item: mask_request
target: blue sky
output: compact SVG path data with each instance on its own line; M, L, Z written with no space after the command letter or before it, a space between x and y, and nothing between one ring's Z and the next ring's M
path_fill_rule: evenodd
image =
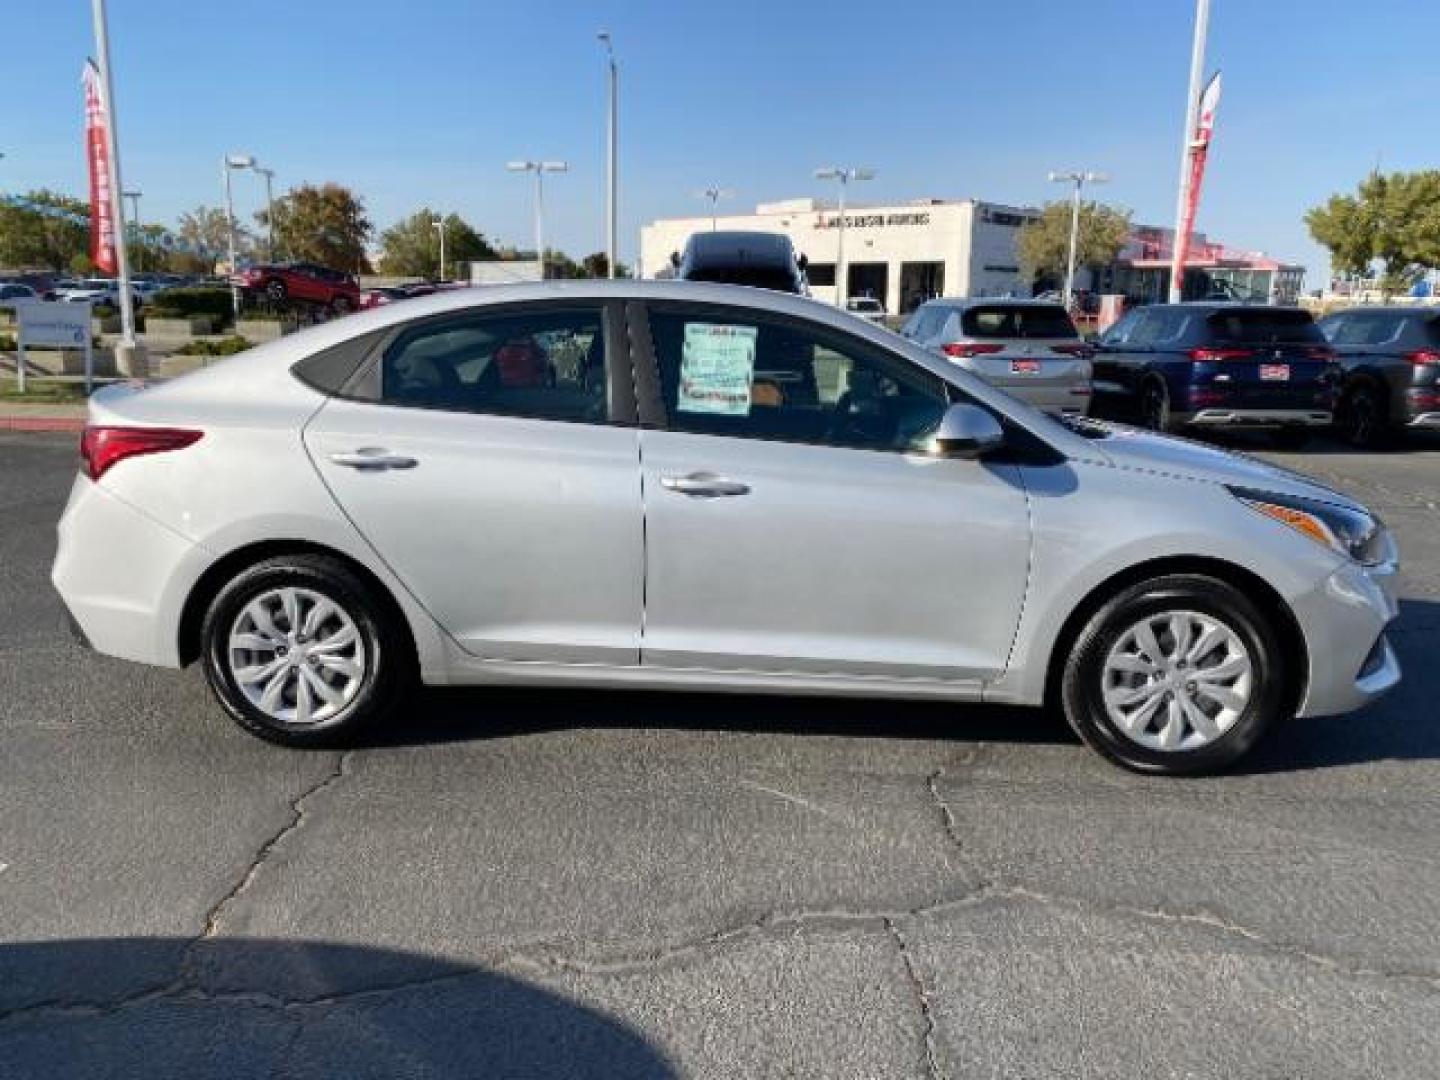
M1171 220L1193 8L1191 0L1010 0L1006 3L917 0L895 6L838 0L568 2L564 0L109 0L125 185L143 189L142 216L169 221L185 208L220 202L219 160L225 151L249 151L277 170L277 185L334 179L357 188L381 228L422 204L459 212L492 237L524 244L530 236L530 186L502 169L507 158L568 158L572 170L547 186L547 238L577 256L603 246L604 66L595 31L611 29L622 67L622 258L633 258L643 221L701 210L691 192L714 183L737 190L732 206L826 191L810 177L816 165L872 165L880 175L857 194L868 202L945 195L1035 205L1062 193L1044 179L1049 168L1089 167L1112 173L1104 196L1152 224ZM1349 189L1380 157L1386 170L1440 166L1440 7L1431 0L1214 0L1209 58L1225 75L1225 94L1198 227L1227 243L1305 262L1319 286L1326 260L1305 233L1301 214L1336 189ZM87 0L8 1L0 84L0 192L47 186L84 194L79 67L94 48ZM240 177L238 209L258 208L260 184Z

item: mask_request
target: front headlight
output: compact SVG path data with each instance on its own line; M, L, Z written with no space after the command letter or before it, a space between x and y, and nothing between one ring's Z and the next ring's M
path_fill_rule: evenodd
M1287 526L1315 541L1366 566L1380 565L1391 557L1392 546L1388 531L1381 520L1364 510L1300 497L1233 487L1230 492L1250 508Z

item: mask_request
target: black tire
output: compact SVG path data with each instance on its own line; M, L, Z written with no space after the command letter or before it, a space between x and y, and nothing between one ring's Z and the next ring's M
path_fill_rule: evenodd
M347 296L340 295L333 298L331 304L332 312L336 315L343 315L353 310L351 302Z
M271 558L244 569L222 588L211 603L201 626L201 640L204 672L213 694L232 719L248 732L273 743L293 747L333 747L353 744L356 735L394 712L413 682L413 651L394 605L341 561L324 555L299 554ZM299 589L331 601L351 620L363 652L363 675L354 681L358 688L332 716L302 725L271 716L248 697L233 669L229 638L251 601L283 588ZM296 684L309 677L306 672L296 671ZM307 690L307 700L319 701ZM270 650L280 657L286 650ZM298 654L291 666L299 667ZM293 636L288 647L296 649ZM304 643L302 620L300 641Z
M1142 384L1138 406L1140 426L1149 430L1165 433L1172 433L1175 429L1170 407L1170 399L1168 388L1162 379L1150 377Z
M1289 693L1282 651L1270 621L1240 590L1225 582L1207 576L1183 574L1156 578L1128 587L1104 603L1086 622L1065 659L1060 689L1060 701L1068 723L1089 746L1119 765L1138 772L1171 775L1203 774L1223 770L1247 754L1293 700ZM1233 724L1208 743L1191 748L1164 750L1152 748L1131 737L1112 719L1104 700L1105 658L1131 627L1148 615L1161 615L1168 611L1196 612L1228 627L1244 646L1250 659L1252 680L1248 703Z
M288 297L288 288L285 282L278 278L272 278L265 283L265 295L272 303L283 303Z
M1345 392L1337 409L1336 424L1337 434L1348 446L1362 450L1380 449L1387 441L1390 434L1389 419L1384 396L1374 384L1368 381L1361 381Z

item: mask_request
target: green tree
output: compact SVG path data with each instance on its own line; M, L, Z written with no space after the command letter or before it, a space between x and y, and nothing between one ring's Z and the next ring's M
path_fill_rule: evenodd
M274 232L277 249L291 260L313 262L339 271L362 272L365 266L365 244L372 232L372 226L365 214L363 201L348 188L332 181L320 186L300 185L275 200ZM255 214L262 227L269 227L269 216L267 210Z
M28 192L17 201L0 203L0 266L18 269L30 267L59 272L69 271L76 255L89 255L89 205L84 201L44 189Z
M1019 261L1023 270L1032 277L1047 274L1061 276L1067 269L1072 212L1072 205L1068 200L1047 204L1038 216L1021 227L1018 238ZM1125 244L1130 232L1131 211L1092 202L1082 202L1080 207L1076 259L1077 267L1100 266L1113 262Z
M1327 202L1308 211L1304 219L1313 238L1330 252L1332 267L1341 274L1368 275L1379 263L1382 291L1403 291L1428 270L1440 268L1440 170L1425 170L1410 173L1372 174L1359 184L1355 195L1332 195Z
M440 219L439 214L425 206L383 232L380 238L382 270L388 275L431 277L439 271L440 235L434 223ZM446 276L452 275L457 264L473 260L495 258L496 252L484 236L454 212L443 218L445 237Z
M595 252L584 257L580 262L581 276L591 278L607 278L609 262L607 252ZM621 261L617 266L617 278L629 278L631 274L630 269Z
M201 205L189 212L181 214L177 223L176 235L181 246L207 263L207 269L219 258L228 256L229 232L229 220L223 209ZM254 237L237 220L236 227L237 252L248 253L254 250Z

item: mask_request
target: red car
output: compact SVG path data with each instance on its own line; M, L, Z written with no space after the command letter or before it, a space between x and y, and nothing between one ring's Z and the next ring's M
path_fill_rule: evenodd
M298 301L322 305L338 312L354 311L360 307L361 295L355 276L309 263L284 264L260 264L244 269L232 278L233 283L248 292L264 297L273 302Z

